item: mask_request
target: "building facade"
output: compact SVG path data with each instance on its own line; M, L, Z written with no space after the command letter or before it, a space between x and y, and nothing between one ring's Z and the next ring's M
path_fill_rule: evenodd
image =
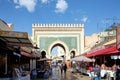
M61 53L61 57L62 56L66 57L66 60L69 60L73 54L75 56L82 54L84 51L84 24L32 24L32 36L35 42L37 43L38 47L40 47L41 52L45 52L46 56L46 57L51 58L51 53L52 49L56 46L59 46L63 48L65 50L62 52L65 52L63 56L63 53ZM59 54L60 56L60 53Z
M8 24L1 19L0 20L0 30L5 31L13 31L13 24Z
M7 79L11 80L13 76L12 74L14 73L12 73L14 68L17 68L24 65L25 66L27 67L24 67L30 70L32 70L33 69L32 64L31 62L30 64L30 60L32 61L33 58L34 60L34 56L32 56L31 49L34 48L30 38L29 37L27 32L17 32L13 30L13 26L12 24L8 24L4 21L0 19L0 61L1 59L0 66L0 80L8 80L5 78L9 78Z

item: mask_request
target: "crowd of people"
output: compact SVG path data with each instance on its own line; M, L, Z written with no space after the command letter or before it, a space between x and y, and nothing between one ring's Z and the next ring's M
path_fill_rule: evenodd
M46 78L47 75L49 75L51 73L52 74L52 72L54 73L54 69L57 69L60 70L61 73L61 75L65 75L66 76L66 71L67 71L67 64L66 63L56 63L56 64L51 64L49 70L46 70L44 72L43 78ZM36 79L37 78L37 76L41 76L38 74L38 71L41 71L40 67L39 70L36 69L34 69L31 71L31 77L32 79ZM52 72L50 72L50 69L52 70ZM44 70L43 68L42 70ZM57 74L56 72L55 74ZM43 66L41 65L41 66ZM53 75L54 76L54 74ZM48 73L49 73L49 74Z
M100 65L95 64L95 66L88 66L88 69L87 67L89 74L89 75L91 78L91 80L99 80L103 79L114 80L120 80L120 65L113 65L112 67L108 67L104 64ZM67 64L65 63L59 63L55 65L53 69L55 68L60 70L61 74L62 75L66 76L67 66ZM33 79L37 77L37 73L36 69L33 69L32 72L32 77ZM46 72L49 70L47 70L46 71L44 74L48 75L46 74L51 72ZM83 64L78 65L77 63L78 67L79 66ZM51 67L52 69L52 66Z
M92 80L99 80L107 78L107 79L112 80L120 80L120 65L115 65L112 67L106 67L105 64L100 65L102 66L96 65L93 67L89 66L91 67L88 68L90 72L89 76L90 76Z

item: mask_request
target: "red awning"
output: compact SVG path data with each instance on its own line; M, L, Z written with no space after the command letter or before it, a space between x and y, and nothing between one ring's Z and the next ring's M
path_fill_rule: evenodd
M100 50L90 53L89 53L85 56L89 57L101 55L112 54L119 52L116 47L117 46L111 46L109 47L108 47L104 49Z

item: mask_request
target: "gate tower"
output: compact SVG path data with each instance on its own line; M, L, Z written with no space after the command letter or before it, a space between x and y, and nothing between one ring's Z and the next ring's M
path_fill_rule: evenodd
M56 46L59 46L63 48L65 53L64 54L65 58L66 56L66 60L68 60L73 57L79 55L83 53L84 49L84 24L32 24L32 36L34 40L40 49L41 50L41 54L42 52L45 53L47 58L51 58L51 53L52 49Z

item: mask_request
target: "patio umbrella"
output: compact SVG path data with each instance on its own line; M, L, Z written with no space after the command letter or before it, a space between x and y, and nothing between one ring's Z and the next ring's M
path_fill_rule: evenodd
M82 67L79 69L81 73L81 77L82 77L82 73L84 73L83 70L84 72L82 65L85 65L83 63L86 62L94 62L94 60L89 58L85 56L77 56L79 57L72 58L71 61L73 61L84 62L80 65Z
M72 58L71 61L76 61L89 62L94 62L94 60L89 58L85 56L77 56L79 57Z

